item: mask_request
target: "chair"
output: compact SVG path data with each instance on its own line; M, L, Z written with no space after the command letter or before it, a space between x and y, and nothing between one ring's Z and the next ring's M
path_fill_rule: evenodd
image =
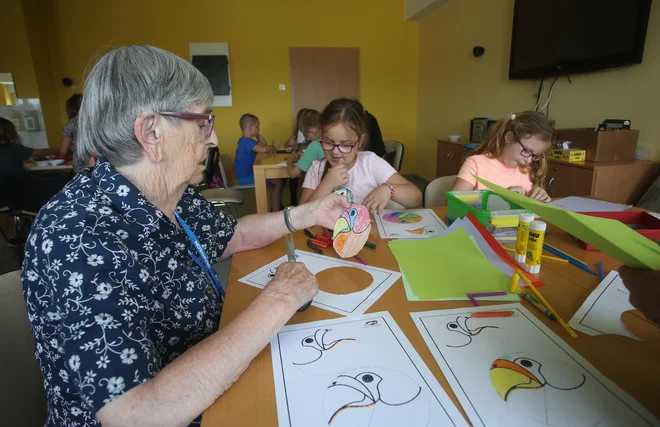
M448 176L437 178L430 182L426 187L424 193L424 207L430 207L443 206L447 205L447 198L445 193L451 189L456 179L457 175Z
M391 164L391 166L399 172L401 168L402 163L404 154L404 147L402 143L398 141L389 140L384 142L387 153L386 153L384 158Z
M22 286L19 270L0 275L0 335L2 339L3 350L0 354L0 377L3 381L3 385L0 389L0 401L3 409L2 420L4 425L22 425L41 426L45 425L47 404L43 386L43 377L35 357L35 346L30 325L27 314L26 304L22 294Z
M238 184L238 183L234 169L232 159L226 154L222 154L220 157L220 161L219 163L221 175L225 186L229 189L241 190L246 189L251 189L255 187L254 184Z
M220 159L218 147L213 147L209 149L206 163L205 176L205 181L200 187L200 192L215 208L225 208L231 215L230 208L236 218L240 216L236 205L242 205L244 200L244 195L240 190L226 188L227 185L224 174L222 174L222 168L220 168L225 188L208 188L211 182L213 175L215 166L220 164Z

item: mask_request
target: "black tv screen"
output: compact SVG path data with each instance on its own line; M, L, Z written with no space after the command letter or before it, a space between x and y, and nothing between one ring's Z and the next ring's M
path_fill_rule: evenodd
M621 66L641 63L642 59L651 5L651 0L515 0L514 16L509 75L510 79L536 78L593 71Z

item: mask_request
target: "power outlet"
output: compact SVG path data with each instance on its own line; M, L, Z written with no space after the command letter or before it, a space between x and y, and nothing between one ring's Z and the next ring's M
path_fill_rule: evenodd
M279 90L281 91L285 91L286 89L286 88L285 84L279 84Z

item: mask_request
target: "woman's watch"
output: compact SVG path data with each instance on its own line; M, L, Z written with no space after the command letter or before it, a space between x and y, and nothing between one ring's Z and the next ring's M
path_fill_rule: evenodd
M288 229L291 233L295 233L297 231L294 227L291 218L291 213L290 213L293 208L293 206L289 206L284 209L284 217L285 223Z

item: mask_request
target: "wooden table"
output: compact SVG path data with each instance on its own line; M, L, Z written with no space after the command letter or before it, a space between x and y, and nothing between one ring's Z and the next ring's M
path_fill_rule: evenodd
M267 186L266 179L279 178L289 178L288 167L276 166L285 160L291 154L282 154L260 153L256 157L253 167L254 173L256 208L258 214L269 213L269 208Z
M37 167L36 163L30 162L26 162L24 165L25 170L30 171L58 170L65 172L73 172L73 167L71 163L65 163L60 165L52 166L54 165L38 166Z
M558 324L541 315L536 309L524 301L526 307L600 371L660 418L660 329L636 311L624 314L622 318L627 327L644 341L642 342L615 335L588 336L578 332L578 339L572 339ZM277 426L277 418L270 346L267 346L256 358L233 386L204 412L202 427L223 426ZM409 314L411 312L467 307L472 305L465 301L429 302L411 302L406 299L402 281L398 280L367 312L389 311L424 361L460 410L459 404ZM599 278L571 265L544 262L539 277L546 284L540 291L567 322L599 283ZM258 295L261 290L236 281L287 253L283 238L265 248L234 255L220 327L226 325ZM546 241L556 247L573 255L589 264L602 260L606 273L621 266L619 262L597 251L588 252L581 249L569 235L550 225ZM385 241L380 239L377 228L373 226L369 240L377 244L377 250L365 249L359 254L370 265L398 271L398 266ZM294 314L289 324L336 318L342 316L312 306L307 312ZM296 248L307 251L304 234L298 231L295 235ZM433 209L442 219L447 212L447 206ZM324 250L325 255L336 256L332 250ZM500 304L496 302L483 302L483 305Z

